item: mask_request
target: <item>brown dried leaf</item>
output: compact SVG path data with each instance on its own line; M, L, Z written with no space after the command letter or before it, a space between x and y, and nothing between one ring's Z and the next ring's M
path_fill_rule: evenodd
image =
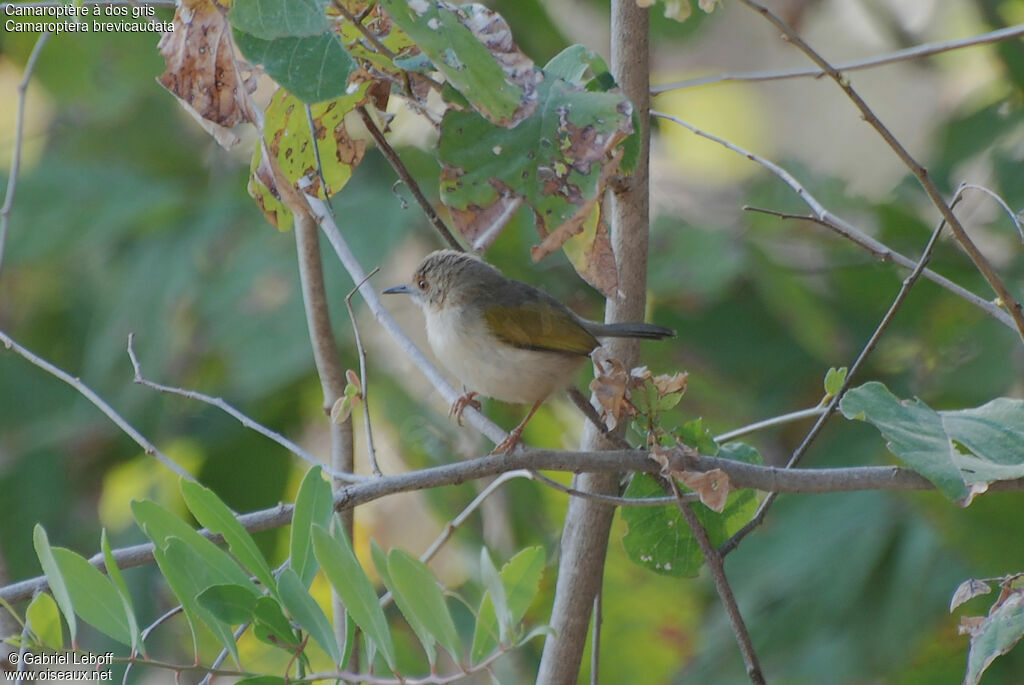
M660 398L672 393L681 392L686 390L688 379L688 373L682 372L678 372L673 375L659 375L651 378Z
M985 621L985 617L979 616L962 616L958 628L958 634L963 635L974 635L982 628Z
M696 493L703 504L717 513L722 513L728 496L732 490L730 481L726 473L720 469L713 469L705 472L695 472L673 471L668 475L677 477L680 481Z
M949 610L951 612L964 603L975 597L990 593L993 588L987 583L977 579L968 579L960 584L955 591L951 599Z
M649 458L658 463L663 474L669 472L669 462L672 454L672 450L657 444L653 444L651 448Z
M531 258L536 262L562 247L571 238L583 232L588 219L594 211L599 211L599 205L609 180L618 173L623 151L618 148L609 159L606 154L629 132L614 136L605 136L599 141L592 139L593 127L580 129L565 120L561 129L570 133L568 149L564 153L565 160L579 173L588 174L592 165L604 161L597 187L597 192L589 199L581 196L578 188L568 183L569 169L550 169L543 187L543 195L560 195L579 207L572 216L545 236L540 245L531 247ZM542 217L537 215L537 231L543 235ZM542 178L542 169L538 167L538 179Z
M521 121L534 113L538 105L537 86L543 79L543 72L535 68L533 61L522 52L514 41L511 31L505 19L495 11L478 4L466 4L455 10L461 21L488 50L505 73L507 81L521 88L523 92L518 106L510 117L501 120L500 125L511 129Z
M619 299L619 280L617 266L614 251L611 244L609 229L601 214L599 214L596 232L590 246L584 251L582 270L578 265L576 270L582 278L608 298Z
M235 55L230 26L226 20L224 8L208 0L183 0L175 13L172 30L164 34L157 47L165 60L166 68L157 81L178 98L182 105L226 149L239 141L229 129L240 122L251 120L245 97L256 89L256 79L247 65Z
M608 357L598 367L602 369L590 384L590 389L598 400L602 409L602 417L609 430L614 430L621 418L635 415L635 410L629 401L628 384L628 377L624 366L619 360Z

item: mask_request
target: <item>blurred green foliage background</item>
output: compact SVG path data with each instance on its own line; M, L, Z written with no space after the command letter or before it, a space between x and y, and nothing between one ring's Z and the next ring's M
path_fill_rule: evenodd
M290 500L304 465L210 407L133 385L125 345L130 330L149 378L223 397L260 421L323 454L325 429L299 293L293 236L274 232L246 194L247 152L223 152L153 79L164 69L152 34L60 35L45 46L29 91L26 147L0 283L0 328L37 353L84 380L146 435L242 512ZM676 412L680 423L701 416L714 433L818 403L826 368L850 364L895 295L904 273L816 226L741 211L743 204L803 213L792 191L755 164L689 135L684 139L659 124L653 143L653 205L649 320L680 330L676 343L645 345L644 360L656 373L689 370L691 385ZM955 635L959 614L984 612L987 598L949 616L948 599L960 580L1024 571L1024 512L1018 494L986 495L962 511L935 494L857 493L782 497L763 527L728 558L727 568L769 680L790 683L952 683L962 677L968 639ZM155 497L182 510L171 476L72 390L8 351L0 351L0 582L38 575L30 530L41 521L53 542L91 555L104 525L116 546L143 541L126 514L129 498ZM691 88L661 96L654 105L772 159L794 173L828 208L914 259L937 220L923 193L830 83L806 80ZM851 80L948 193L962 180L988 186L1015 208L1024 207L1024 43L1017 40L854 74ZM625 560L618 520L608 555L601 654L602 682L746 682L739 655L709 581L656 577ZM924 280L915 288L860 380L881 379L899 396L917 396L941 410L975 406L997 396L1023 395L1021 349L1013 332ZM837 61L980 32L1024 20L1024 1L957 0L944 3L792 2L781 7L811 42ZM485 445L449 422L440 403L366 318L360 330L370 339L371 411L386 470L406 470L480 453ZM381 265L380 287L394 284L420 255L440 244L378 154L371 152L334 204L343 231L366 269ZM654 22L655 80L803 64L758 17L726 0L724 8L681 25L658 16ZM435 568L473 597L476 550L485 542L502 561L526 545L542 544L552 562L533 621L547 619L566 496L516 480L461 529ZM606 2L487 2L504 15L524 50L539 63L575 41L607 54ZM417 553L482 486L470 484L392 500L357 511L357 547L369 539ZM537 238L523 215L487 255L509 275L543 286L586 316L601 317L601 298L578 279L563 257L531 265L527 251ZM1024 276L1023 252L1006 216L979 194L963 204L961 217L1016 293ZM891 463L874 429L835 419L804 462L814 467ZM0 33L0 161L9 168L16 88L35 35ZM555 400L529 426L527 442L557 447L573 445L581 422L569 404ZM334 318L346 366L357 364L343 298L353 284L325 251ZM989 290L954 245L942 243L931 267L986 297ZM126 573L145 618L166 609L154 568ZM799 423L752 439L770 462L786 458L808 428ZM532 651L505 658L497 672L507 682L527 682L539 656L539 640ZM425 189L436 195L437 164L410 145L401 152ZM1019 683L1024 657L1020 650L997 661L984 683ZM270 531L259 540L275 559L284 558L283 534ZM491 403L487 414L510 426L522 410ZM411 330L420 325L417 312L397 306ZM404 659L424 663L410 637Z

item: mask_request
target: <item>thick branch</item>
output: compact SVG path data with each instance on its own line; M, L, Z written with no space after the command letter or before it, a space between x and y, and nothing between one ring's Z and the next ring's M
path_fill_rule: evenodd
M512 455L491 455L402 474L377 478L344 487L335 496L336 509L350 508L394 494L458 484L519 469L573 472L613 473L623 471L658 473L663 467L640 450L614 450L590 452L543 450L525 448ZM734 487L795 493L823 493L868 490L933 490L934 486L922 476L908 469L895 466L857 467L829 469L789 469L756 465L710 457L689 457L678 451L669 456L669 469L705 471L718 468L725 471ZM272 508L241 515L237 519L249 532L258 532L290 524L292 513L292 505L280 505ZM10 603L29 599L36 590L46 590L45 575L0 588L0 597ZM121 569L152 562L152 544L146 544L115 550L114 557ZM990 485L989 492L1024 491L1024 479L996 482ZM102 553L89 560L97 568L103 568ZM201 533L214 541L220 539L204 529Z
M649 220L649 13L634 0L613 0L611 7L611 68L616 80L634 107L639 125L640 150L634 174L614 185L610 205L611 241L618 271L619 298L608 298L604 320L611 323L643 320L645 308ZM594 603L601 586L609 533L615 507L591 498L572 498L563 528L558 579L550 623L552 630L547 636L536 683L544 685L557 685L576 681ZM586 492L614 497L619 491L620 474L614 471L598 474L583 474L574 479L574 488ZM635 365L639 347L637 340L617 339L605 343L609 353L628 367ZM591 423L586 423L581 444L584 449L611 449L615 444Z

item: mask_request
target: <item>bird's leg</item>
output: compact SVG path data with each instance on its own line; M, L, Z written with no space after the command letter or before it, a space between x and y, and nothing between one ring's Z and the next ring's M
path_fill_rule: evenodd
M545 400L537 400L521 423L509 432L508 436L492 450L491 454L508 453L520 442L522 433L525 426Z
M481 403L473 398L479 393L472 391L467 391L457 399L450 407L449 416L455 416L458 425L462 426L462 416L467 406L471 406L478 410L481 410Z

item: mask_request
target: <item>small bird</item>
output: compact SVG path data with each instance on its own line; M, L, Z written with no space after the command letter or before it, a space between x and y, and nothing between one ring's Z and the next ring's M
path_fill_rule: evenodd
M532 286L507 278L496 268L472 254L450 250L439 250L427 255L414 272L411 283L383 290L384 294L409 294L424 311L428 341L438 360L463 383L468 391L452 405L451 412L459 421L466 406L481 406L473 397L480 395L506 402L533 405L526 417L491 453L509 452L519 441L524 427L540 406L553 392L566 388L583 362L600 344L596 338L607 337L658 339L675 336L675 330L647 323L599 323L579 317L551 295Z

